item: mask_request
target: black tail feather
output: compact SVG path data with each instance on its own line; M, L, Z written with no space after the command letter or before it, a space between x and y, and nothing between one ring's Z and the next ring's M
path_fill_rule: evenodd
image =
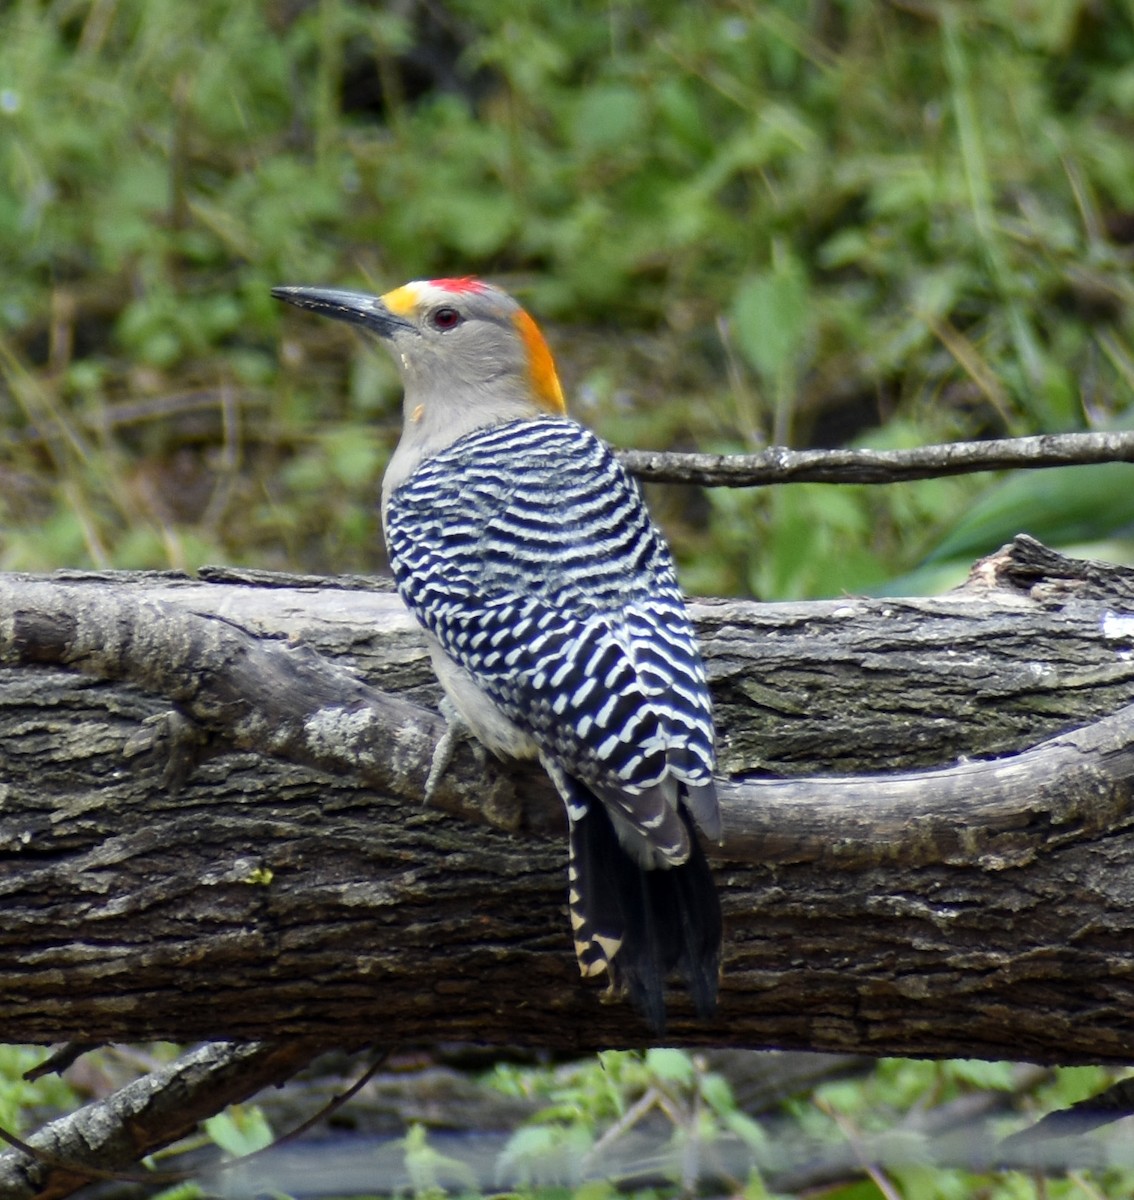
M712 1017L716 1007L721 949L721 910L710 870L687 811L680 812L689 830L692 850L688 861L676 867L645 869L626 853L603 803L589 795L585 814L571 821L571 912L580 967L588 976L608 969L613 985L624 988L656 1034L665 1027L665 983L675 971L685 979L698 1015Z

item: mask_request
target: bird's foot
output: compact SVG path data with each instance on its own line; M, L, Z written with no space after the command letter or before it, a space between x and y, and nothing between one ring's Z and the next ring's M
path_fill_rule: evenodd
M486 761L485 751L453 703L445 696L440 701L439 708L447 723L446 731L435 747L430 769L425 784L423 804L429 805L444 775L451 763L458 745L466 740L471 742L475 752L483 765Z
M161 767L160 784L175 797L188 781L199 761L207 740L204 731L180 711L172 708L146 718L138 729L127 739L122 751L124 758L131 759L148 754Z

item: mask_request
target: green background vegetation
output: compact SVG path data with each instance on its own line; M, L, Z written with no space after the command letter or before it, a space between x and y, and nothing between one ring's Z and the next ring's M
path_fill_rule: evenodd
M283 309L267 293L276 282L352 284L382 289L413 277L478 272L514 288L547 326L578 413L618 444L744 450L767 444L899 446L974 437L1103 427L1127 422L1134 380L1129 267L1134 236L1134 29L1128 4L983 0L938 4L800 0L612 0L553 6L531 0L446 0L446 4L279 0L10 0L0 11L0 418L0 567L197 565L208 560L336 572L382 566L372 499L399 425L394 370L350 332ZM987 476L874 489L804 486L738 493L675 491L657 497L691 591L782 598L878 587L931 559L970 558L1019 530L1130 557L1134 499L1124 466L1032 476L1008 487Z
M477 272L514 289L545 325L578 414L618 445L743 451L769 444L879 446L1129 425L1134 387L1131 262L1134 244L1134 7L1105 0L579 0L399 0L6 0L0 21L0 569L193 566L221 562L325 572L382 569L374 496L400 424L395 372L347 329L281 308L267 294L273 283L327 283L384 289L410 278ZM1017 531L1108 557L1134 560L1134 492L1126 465L866 489L805 486L740 492L658 488L653 495L690 591L778 598L938 587ZM1008 1183L928 1191L924 1182L903 1195L1033 1195Z

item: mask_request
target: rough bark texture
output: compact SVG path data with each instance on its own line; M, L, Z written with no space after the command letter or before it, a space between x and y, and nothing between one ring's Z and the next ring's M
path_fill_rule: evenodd
M328 1044L470 1040L584 1049L645 1043L648 1032L625 1003L608 1004L577 975L565 916L563 817L543 775L459 755L430 808L420 794L440 725L424 646L394 596L358 584L218 575L200 583L172 577L68 576L0 579L0 826L0 959L7 964L0 1014L6 1040L297 1039ZM721 730L726 839L712 854L726 914L725 972L719 1018L699 1024L675 998L667 1042L799 1047L855 1053L1028 1058L1046 1062L1134 1062L1134 714L1134 583L1130 572L1065 561L1026 540L982 567L967 590L934 600L846 600L798 605L696 604Z

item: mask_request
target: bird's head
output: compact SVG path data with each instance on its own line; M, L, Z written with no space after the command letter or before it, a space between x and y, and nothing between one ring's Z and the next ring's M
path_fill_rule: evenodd
M563 393L548 345L535 322L508 293L472 277L410 282L380 296L330 288L289 286L272 288L273 296L294 305L363 327L389 344L405 385L407 424L456 406L483 410L485 418L565 413Z

